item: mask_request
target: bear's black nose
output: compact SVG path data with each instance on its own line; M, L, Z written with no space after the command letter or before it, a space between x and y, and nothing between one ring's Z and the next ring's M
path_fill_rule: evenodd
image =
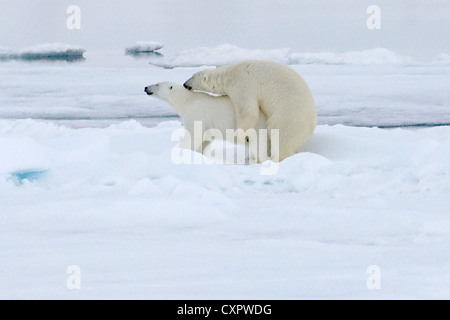
M149 87L145 87L144 89L144 93L145 91L148 95L152 95L154 93L152 92L147 88Z
M188 85L186 84L188 83L184 83L183 85L186 89L191 90L192 90L192 87Z

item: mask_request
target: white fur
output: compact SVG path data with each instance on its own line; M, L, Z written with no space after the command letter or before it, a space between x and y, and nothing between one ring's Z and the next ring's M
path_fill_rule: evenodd
M267 126L268 130L279 129L279 154L272 153L272 160L280 161L300 151L303 145L311 138L317 122L317 112L312 94L305 81L292 69L284 65L271 61L249 60L232 65L219 67L213 70L207 70L195 73L184 85L193 90L200 90L229 96L235 109L236 117L236 127L244 131L255 126L257 122L260 109L267 117ZM271 142L273 151L276 151L273 140Z
M224 140L227 136L226 129L236 129L236 118L234 108L228 96L213 96L205 93L189 91L181 85L169 82L162 82L157 84L151 85L145 88L145 91L169 103L181 117L186 131L190 134L185 135L179 147L189 149L198 152L204 152L210 143L209 140L204 141L205 132L210 129L216 129L220 131ZM258 113L258 119L253 129L258 130L267 128L267 119L262 113ZM202 124L201 140L194 135L199 134L194 131L194 122L200 121ZM249 155L260 163L268 158L258 157L256 152Z

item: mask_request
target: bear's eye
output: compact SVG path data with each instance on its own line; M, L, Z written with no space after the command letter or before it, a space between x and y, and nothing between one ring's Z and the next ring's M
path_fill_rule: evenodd
M173 88L173 86L169 86L171 87L168 89L172 90Z

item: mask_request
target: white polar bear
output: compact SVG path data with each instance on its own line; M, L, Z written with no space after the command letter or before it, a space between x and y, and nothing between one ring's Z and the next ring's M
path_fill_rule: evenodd
M208 130L212 131L212 135L217 139L217 135L211 130L218 130L221 137L226 138L233 143L237 136L235 132L236 126L236 118L233 106L228 96L215 96L205 93L189 91L181 85L169 82L163 82L145 87L145 92L149 95L153 95L169 103L175 109L182 119L184 127L187 132L179 146L180 148L189 149L198 152L203 153L211 142ZM260 129L267 129L267 119L264 114L259 113L257 122L253 128L257 135ZM253 162L263 162L268 159L266 149L264 155L262 149L260 154L256 153L250 148L250 160ZM201 131L197 133L195 125L196 122L201 122ZM260 131L264 134L263 138L268 142L267 132ZM267 145L267 149L270 149L270 145ZM245 139L241 141L245 144ZM229 130L232 130L232 135Z
M237 120L236 127L245 131L255 126L258 121L258 116L261 110L267 117L267 127L270 133L272 129L279 129L278 148L274 148L275 141L271 141L272 149L271 160L280 161L300 151L303 145L311 138L317 122L317 113L315 103L311 92L305 81L293 70L287 66L272 61L256 60L248 60L231 65L222 66L212 70L204 70L193 75L184 85L187 89L204 91L229 96L234 106ZM279 155L275 151L279 149Z

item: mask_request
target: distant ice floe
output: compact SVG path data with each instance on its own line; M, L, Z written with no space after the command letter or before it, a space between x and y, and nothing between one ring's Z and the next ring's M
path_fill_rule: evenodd
M166 68L185 67L196 67L208 65L215 66L225 65L247 59L262 59L278 61L279 63L290 64L289 56L291 52L289 48L269 50L251 50L242 48L228 44L223 44L216 47L203 47L185 50L180 52L171 58L165 59L150 63L152 64Z
M74 61L85 60L83 55L85 51L84 49L80 47L62 43L50 43L46 44L42 44L20 50L16 52L10 50L6 48L0 48L0 60L23 60L27 61L50 60Z
M378 48L360 51L352 51L340 53L327 52L309 53L304 53L292 52L291 48L286 48L267 50L253 50L241 48L230 44L225 44L215 47L202 47L195 49L191 49L182 51L171 58L153 62L151 64L167 68L182 67L216 66L225 65L248 59L262 59L271 60L290 65L303 64L330 64L334 65L339 64L359 65L398 64L409 64L414 62L412 58L399 55L392 51L384 48Z
M159 58L163 57L163 55L157 51L163 48L164 46L162 43L154 41L141 41L137 42L132 46L125 49L125 54L128 55L136 57L146 57Z
M450 55L442 52L429 62L419 62L408 56L400 55L393 51L385 48L376 48L358 51L334 52L295 52L290 48L268 49L247 49L228 44L224 44L214 47L202 47L184 50L169 58L157 51L165 47L161 42L153 41L140 41L125 49L125 54L137 58L146 58L153 65L169 69L179 67L221 66L251 59L270 60L289 65L303 65L307 64L324 65L395 65L430 64L446 65L450 63ZM50 43L35 46L17 51L4 47L0 47L0 61L19 60L29 61L52 60L72 61L85 60L84 56L85 50L81 47L60 43Z

